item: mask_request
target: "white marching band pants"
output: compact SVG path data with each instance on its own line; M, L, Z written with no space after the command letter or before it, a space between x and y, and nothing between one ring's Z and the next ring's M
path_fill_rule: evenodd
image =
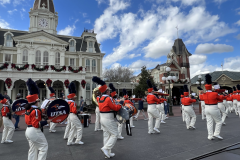
M118 126L118 137L119 137L123 136L121 135L123 126L123 123L121 123L117 122Z
M29 143L30 148L28 154L28 160L46 160L47 156L48 148L48 144L46 139L40 128L28 127L27 128L25 134L26 137Z
M68 139L68 142L73 142L73 140L75 137L75 133L77 132L76 142L77 142L81 141L82 137L82 134L83 130L82 125L79 119L76 114L72 113L69 114L70 117L71 127Z
M238 109L237 105L238 101L237 100L233 100L233 107L235 111L236 115L238 115Z
M57 123L50 122L50 126L49 130L52 131L50 130L54 130L57 125Z
M2 119L3 117L3 123L4 127L2 135L2 141L11 140L14 133L15 127L12 121L7 117L3 116Z
M205 105L205 111L206 115L207 123L208 136L210 137L215 136L219 136L220 134L221 129L222 125L222 122L220 110L219 111L218 105ZM216 124L215 128L215 132L213 134L213 122L214 120Z
M95 126L95 130L101 129L100 128L100 114L99 107L96 107L95 111L96 117ZM101 126L101 128L102 128L102 127Z
M223 104L225 107L225 111L227 115L229 111L228 107L228 104L226 100L227 99L223 100Z
M238 114L240 118L240 101L238 101L237 104Z
M156 118L155 127L156 128L158 129L160 127L161 117L159 113L159 111L156 107L156 104L151 104L153 105L148 105L148 109L147 109L149 121L148 119L148 130L149 132L153 132L153 118Z
M182 116L183 122L184 122L186 118L184 117L186 117L185 114L184 109L184 105L181 104Z
M234 110L233 107L233 102L231 101L227 101L228 108L226 112L228 112L226 113L230 112Z
M69 136L70 131L71 127L71 124L70 117L68 114L67 123L68 121L66 128L65 127L64 139L67 139ZM77 137L77 132L75 127L75 132L74 130L75 134L74 137Z
M130 120L130 126L133 126L133 117L131 117Z
M206 119L205 110L205 102L203 101L201 101L201 105L202 115L202 120Z
M224 123L226 118L227 114L225 110L225 107L223 103L218 103L218 107L222 114L222 123Z
M114 146L117 140L118 136L118 126L114 118L114 114L112 113L100 113L100 120L103 130L103 145L102 149L105 149L111 152L111 150Z
M193 126L194 127L196 120L196 115L193 109L192 105L186 106L183 105L185 116L185 120L187 129L189 129L190 126Z
M162 102L161 104L157 104L156 107L159 111L159 113L161 117L160 119L163 121L165 120L165 116L164 105Z

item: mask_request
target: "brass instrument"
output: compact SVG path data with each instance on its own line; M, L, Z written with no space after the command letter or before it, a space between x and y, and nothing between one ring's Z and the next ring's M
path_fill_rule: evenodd
M96 98L99 93L100 95L99 87L100 86L96 87L93 91L92 97L93 101L94 102L97 107L98 105L98 103Z

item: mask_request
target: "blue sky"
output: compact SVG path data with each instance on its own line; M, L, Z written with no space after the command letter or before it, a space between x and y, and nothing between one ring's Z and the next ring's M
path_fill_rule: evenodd
M192 78L195 74L211 72L217 70L222 70L221 65L222 61L224 70L240 71L240 57L239 53L240 47L240 0L68 0L54 0L55 8L59 15L58 33L67 35L80 36L84 29L94 29L97 34L97 38L101 45L102 52L106 53L103 61L104 67L114 67L120 65L129 67L135 71L135 74L139 73L141 66L145 65L150 69L159 64L166 62L166 56L170 51L175 39L177 38L177 31L175 27L178 26L179 30L179 37L182 38L189 52L193 54L190 58L191 67L190 69ZM28 13L35 0L0 0L0 27L21 30L28 30L29 24L29 18Z

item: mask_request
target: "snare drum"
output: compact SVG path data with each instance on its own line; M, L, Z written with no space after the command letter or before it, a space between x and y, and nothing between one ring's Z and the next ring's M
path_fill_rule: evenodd
M80 120L84 127L84 128L89 127L89 125L91 122L91 114L78 114L78 116Z
M16 113L15 114L20 116L25 114L25 110L26 111L24 107L27 103L28 105L28 101L24 99L17 99L19 100L15 100L12 105L12 111Z
M120 118L121 119L117 119L121 122L123 120L119 120L122 119L128 120L137 113L137 109L132 105L128 103L125 103L125 107L124 105L118 112L118 114Z
M136 113L137 115L137 109L136 109L134 105L133 107L133 105L129 103L125 103L125 106L124 106L129 112L129 116L131 117L135 115Z

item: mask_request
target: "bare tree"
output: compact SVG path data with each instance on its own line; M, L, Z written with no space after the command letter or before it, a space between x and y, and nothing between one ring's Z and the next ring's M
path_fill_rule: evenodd
M106 68L103 74L104 80L107 82L130 82L134 72L128 68L127 67L117 66L119 67L111 68Z

